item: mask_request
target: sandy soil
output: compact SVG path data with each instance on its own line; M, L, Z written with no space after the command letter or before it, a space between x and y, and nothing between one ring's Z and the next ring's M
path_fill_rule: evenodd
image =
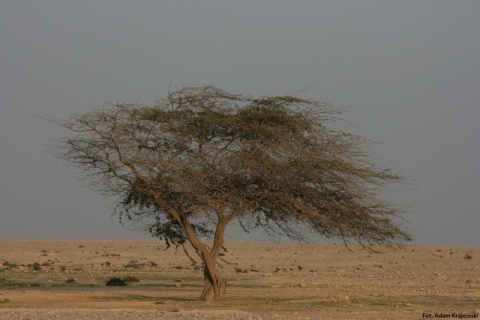
M165 250L163 243L155 240L134 240L130 241L0 241L0 319L265 319L419 319L445 315L461 314L474 316L480 312L480 247L428 247L412 246L393 251L375 247L380 252L372 252L357 246L346 247L338 244L259 243L234 242L226 244L225 261L221 261L221 271L228 282L226 297L221 303L207 304L195 300L200 294L203 284L199 261L195 264L179 249ZM138 278L139 282L130 282L125 286L105 286L106 281L113 277L123 279L128 276Z

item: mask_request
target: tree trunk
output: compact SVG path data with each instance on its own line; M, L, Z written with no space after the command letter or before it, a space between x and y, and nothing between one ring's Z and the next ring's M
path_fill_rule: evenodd
M223 243L224 233L226 227L228 223L228 221L219 218L216 229L213 246L210 252L207 249L199 240L194 230L188 220L184 217L177 214L178 220L185 232L189 241L196 250L199 256L205 264L204 273L205 282L203 291L199 298L199 300L207 302L217 302L223 299L224 293L225 293L226 283L222 278L216 267L216 262Z
M199 298L199 300L209 302L217 302L223 299L226 287L226 281L224 281L215 266L210 270L205 264L204 271L205 282L204 285L204 289L202 293Z

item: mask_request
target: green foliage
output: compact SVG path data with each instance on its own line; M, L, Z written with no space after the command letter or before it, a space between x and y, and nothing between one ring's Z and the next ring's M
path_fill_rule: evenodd
M75 136L59 143L59 156L67 162L80 167L85 174L82 178L99 192L119 197L115 211L122 221L138 225L155 237L165 240L167 244L182 245L191 240L186 230L191 230L199 237L212 237L218 229L236 218L247 232L254 228L262 228L270 235L281 234L298 239L308 239L308 231L325 236L363 243L393 244L411 240L409 236L394 223L402 210L395 205L383 200L381 195L389 184L400 181L401 177L378 165L369 151L370 141L344 131L341 126L341 111L321 102L290 96L252 98L246 95L231 94L213 87L185 87L179 90L170 92L167 98L147 107L123 104L117 104L55 123L74 132Z

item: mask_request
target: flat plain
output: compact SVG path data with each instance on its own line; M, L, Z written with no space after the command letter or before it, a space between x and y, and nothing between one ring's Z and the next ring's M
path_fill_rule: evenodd
M103 312L116 319L132 317L158 319L173 318L214 319L287 319L421 319L443 314L478 314L480 310L480 247L410 246L393 250L377 246L365 248L355 245L347 247L342 244L243 242L227 242L219 268L228 284L224 302L206 304L196 300L203 287L202 267L192 248L186 247L193 261L186 255L181 247L165 250L165 244L157 240L105 240L99 241L0 241L0 319L37 319L30 314L58 320L77 311L78 319L95 319L88 313ZM126 280L127 286L105 286L110 278Z

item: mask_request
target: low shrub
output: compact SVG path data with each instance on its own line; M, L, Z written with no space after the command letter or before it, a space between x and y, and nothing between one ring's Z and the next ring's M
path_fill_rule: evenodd
M33 263L32 268L34 271L38 271L42 270L42 268L40 264L36 262L37 263Z
M121 279L119 278L111 278L106 282L106 286L126 286L127 283Z

